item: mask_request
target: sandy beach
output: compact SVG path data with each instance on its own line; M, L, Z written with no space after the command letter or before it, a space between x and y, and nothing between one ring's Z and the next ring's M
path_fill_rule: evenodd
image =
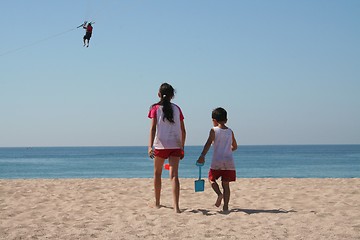
M181 185L180 207L183 213L175 214L172 208L171 188L170 181L164 177L163 181L162 202L163 207L159 209L151 208L147 205L153 200L152 179L45 179L23 180L0 180L0 239L228 239L360 239L360 179L239 179L231 185L232 193L230 203L230 212L225 214L214 205L216 197L207 182L204 192L194 192L194 179L180 179Z

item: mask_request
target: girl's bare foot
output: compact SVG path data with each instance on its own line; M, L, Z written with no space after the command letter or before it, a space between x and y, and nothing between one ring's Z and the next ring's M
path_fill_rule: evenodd
M157 204L153 202L149 202L148 205L149 207L158 209L162 207L162 205L157 205Z
M219 194L221 195L218 195L217 202L216 200L215 206L218 207L220 206L223 198L223 194Z

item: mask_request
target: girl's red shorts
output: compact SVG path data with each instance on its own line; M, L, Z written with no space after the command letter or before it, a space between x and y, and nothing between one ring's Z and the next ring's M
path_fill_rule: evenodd
M170 156L179 157L180 157L181 160L184 156L184 151L181 149L155 149L154 151L154 155L158 157L166 159L170 157Z
M210 169L209 172L208 177L210 181L214 181L221 177L221 181L230 182L235 181L236 179L236 171L234 170L218 170Z

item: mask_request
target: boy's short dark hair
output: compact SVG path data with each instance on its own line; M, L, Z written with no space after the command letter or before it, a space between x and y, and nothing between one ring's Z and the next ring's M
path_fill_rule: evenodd
M227 121L227 113L225 109L220 107L217 108L212 111L212 119L214 119L219 122L222 121Z

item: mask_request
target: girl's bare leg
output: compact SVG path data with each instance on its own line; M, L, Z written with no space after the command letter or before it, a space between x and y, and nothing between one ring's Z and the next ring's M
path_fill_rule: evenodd
M223 211L227 211L229 210L228 203L229 205L230 195L230 191L229 182L224 182L223 180L222 184L224 195L224 200Z
M213 189L217 195L218 196L216 202L215 201L215 206L218 207L221 205L221 202L223 198L223 195L219 187L219 186L216 181L210 181L211 185Z
M178 170L180 158L178 157L170 156L169 160L170 170L169 168L170 179L172 184L173 202L174 209L176 213L180 213L181 212L179 206L180 186L180 184L178 174Z
M154 183L155 201L155 207L160 208L160 204L161 188L161 180L162 170L165 159L159 157L155 157L154 162Z

